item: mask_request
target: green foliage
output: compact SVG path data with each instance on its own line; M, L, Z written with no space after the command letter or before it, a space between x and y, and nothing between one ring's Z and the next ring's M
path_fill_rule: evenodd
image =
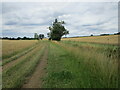
M39 37L41 40L44 38L44 34L40 34Z
M62 36L65 35L69 34L69 30L68 32L63 25L64 24L66 23L64 21L58 22L58 20L56 18L55 21L54 21L52 26L50 28L49 26L50 33L48 33L48 36L50 39L60 41Z

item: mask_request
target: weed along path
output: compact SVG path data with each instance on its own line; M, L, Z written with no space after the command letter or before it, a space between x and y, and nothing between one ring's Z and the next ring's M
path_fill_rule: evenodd
M34 74L33 72L32 76L28 77L28 79L26 83L24 84L22 88L41 88L42 87L42 83L43 83L42 79L45 74L45 68L47 64L48 52L48 48L47 45L42 56L40 59L40 60L36 68L35 69Z

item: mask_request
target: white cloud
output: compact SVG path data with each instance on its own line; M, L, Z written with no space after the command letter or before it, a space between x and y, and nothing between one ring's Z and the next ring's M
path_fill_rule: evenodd
M70 32L69 36L88 35L92 34L91 33L95 34L106 33L112 33L117 32L118 28L117 20L118 18L117 10L118 12L117 2L115 3L104 3L106 2L99 3L95 2L91 3L88 2L84 3L76 2L78 3L73 2L59 3L55 2L39 3L27 3L23 2L25 3L3 3L3 36L9 34L7 35L12 37L13 35L13 33L17 33L15 36L17 37L18 34L20 34L20 36L28 35L29 36L33 35L35 32L40 33L44 33L45 35L50 31L46 28L52 23L55 18L57 18L60 20L64 20L66 23L66 27Z
M56 0L58 1L54 0L49 0L49 2L119 2L119 0L66 0L68 1L64 0ZM2 2L34 2L32 1L37 2L48 2L48 0L20 0L22 1L16 0L5 0Z

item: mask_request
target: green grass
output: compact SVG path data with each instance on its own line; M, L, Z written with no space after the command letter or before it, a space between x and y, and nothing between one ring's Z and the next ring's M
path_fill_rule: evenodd
M25 58L26 59L18 63L12 67L4 71L3 72L3 88L18 88L22 86L25 80L25 79L27 76L32 74L35 68L40 60L40 58L42 55L45 48L43 43L42 46L43 44L43 48L40 49L38 46L38 50L35 52L29 57Z
M44 82L43 87L52 88L117 88L118 86L118 81L117 60L114 58L116 60L112 60L112 58L109 58L104 54L100 52L94 47L93 49L89 48L84 48L84 45L80 47L77 47L80 45L74 47L72 43L66 44L62 42L58 44L50 42L49 52L48 61L47 73L45 77L44 78Z

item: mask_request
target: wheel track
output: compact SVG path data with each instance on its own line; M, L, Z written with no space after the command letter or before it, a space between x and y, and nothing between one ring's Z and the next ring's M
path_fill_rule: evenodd
M28 77L29 79L27 83L22 86L22 88L41 88L42 86L42 84L43 82L41 78L44 76L45 72L44 68L45 68L47 64L48 52L48 46L47 46L41 59L40 60L40 61L36 68L34 74L33 72L32 76Z
M19 63L15 65L9 69L3 72L3 76L4 74L3 79L4 83L3 81L4 84L3 85L4 88L17 88L22 87L20 86L24 83L25 77L29 76L33 71L39 61L40 56L41 58L41 53L42 53L45 47L44 48L44 44L42 47L38 47L37 49L38 50L33 53L34 55L31 56L27 59L26 60ZM22 73L20 73L21 71L22 69ZM35 64L32 66L30 65ZM14 77L16 78L13 78Z

